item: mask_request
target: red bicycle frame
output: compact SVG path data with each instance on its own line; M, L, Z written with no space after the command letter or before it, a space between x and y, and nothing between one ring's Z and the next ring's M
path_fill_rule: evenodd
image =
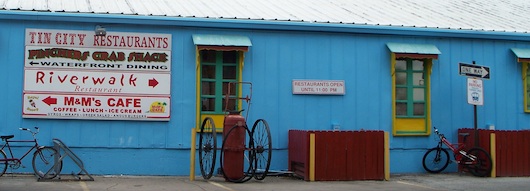
M477 157L472 155L468 155L466 151L464 149L466 145L465 142L466 136L470 135L467 133L465 133L459 134L464 136L464 140L463 143L461 143L453 144L448 141L443 134L441 134L437 131L439 130L435 128L435 132L440 138L440 140L439 144L443 143L444 144L453 152L455 159L458 164L460 164L462 160L463 155L464 156L468 158L472 161L471 163L475 162L477 158ZM437 146L441 148L441 145Z
M4 138L5 143L6 142L0 149L1 150L3 150L7 147L9 151L9 154L11 158L1 159L0 160L1 161L16 161L17 163L21 163L21 159L22 161L33 149L37 149L39 146L39 145L36 138L35 139L35 134L39 132L33 132L28 129L24 128L19 128L22 130L26 130L31 132L33 136L33 140L9 140L9 138ZM18 158L14 158L13 155L14 157L10 144L8 143L14 143L12 142L28 143L32 142L35 143L22 157Z

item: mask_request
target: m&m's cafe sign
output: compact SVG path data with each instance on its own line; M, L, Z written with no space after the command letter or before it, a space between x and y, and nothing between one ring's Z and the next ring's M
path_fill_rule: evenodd
M25 40L23 118L85 119L106 120L149 120L168 121L170 117L171 46L171 35L155 33L131 33L109 32L104 36L96 36L93 31L56 30L40 29L26 29Z

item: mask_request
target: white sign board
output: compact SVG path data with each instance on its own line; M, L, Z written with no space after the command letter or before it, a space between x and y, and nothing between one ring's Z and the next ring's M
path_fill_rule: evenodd
M327 95L344 95L345 93L345 84L343 80L293 80L292 83L292 90L293 94L306 94Z
M110 70L108 71L119 70L153 72L166 72L171 71L171 63L167 61L170 60L171 51L155 50L147 50L143 51L122 49L81 48L75 48L75 49L63 47L39 46L26 46L25 51L25 67L56 69L83 70Z
M149 33L116 32L108 31L105 36L96 36L94 31L66 30L34 29L26 29L25 45L61 47L73 47L78 48L80 47L104 49L125 49L148 50L171 50L171 34Z
M141 119L144 120L155 120L166 119L169 117L170 109L169 105L170 97L146 97L104 96L82 95L66 95L52 94L24 93L24 103L29 103L24 105L24 116L35 118L51 118L49 117L76 119L88 119L121 120Z
M170 75L163 73L144 73L124 71L125 72L107 71L74 71L54 69L48 70L36 70L26 68L25 73L24 91L29 92L62 92L88 94L127 94L158 95L170 95Z
M468 103L474 105L483 105L484 98L483 95L483 85L482 80L478 79L468 78L467 81L467 91Z
M94 31L34 29L26 29L25 38L23 117L29 118L106 119L133 120L157 120L166 121L170 120L171 58L171 34L149 33L107 32L106 36L96 36Z

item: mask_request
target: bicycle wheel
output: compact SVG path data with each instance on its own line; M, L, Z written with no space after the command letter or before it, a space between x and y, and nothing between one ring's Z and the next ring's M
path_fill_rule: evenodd
M271 135L268 123L263 119L258 119L254 124L252 130L253 143L254 147L255 160L254 167L255 167L254 174L254 178L258 180L262 180L266 177L270 167L271 158L272 150L272 144Z
M449 156L448 151L444 149L439 147L435 147L428 150L425 154L423 158L423 166L425 170L431 173L438 173L442 171L448 166L449 162Z
M0 150L0 160L1 158L0 165L0 176L2 176L6 172L8 165L7 156L3 150Z
M60 155L54 148L50 147L42 147L37 149L34 153L32 161L33 168L36 175L40 178L48 179L52 179L59 175L62 169L62 161L56 164L55 162L59 160L60 156Z
M212 176L214 171L216 158L217 145L216 128L213 119L207 116L204 120L201 126L200 132L199 143L199 157L201 173L204 179L210 179Z
M492 168L492 161L491 157L488 152L481 148L477 147L470 149L467 153L471 158L464 156L463 157L463 161L464 167L466 167L474 176L481 177L485 177L490 175ZM473 161L474 160L472 158L477 159Z
M227 181L237 183L241 183L245 182L249 180L253 177L253 169L254 155L252 143L252 139L250 135L250 132L246 126L238 126L236 125L229 130L224 137L221 152L220 162L221 166L221 171L223 172L223 176ZM249 140L248 145L245 144L246 140Z

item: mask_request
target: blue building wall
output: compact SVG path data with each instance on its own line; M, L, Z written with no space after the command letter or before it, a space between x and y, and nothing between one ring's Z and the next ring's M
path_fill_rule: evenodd
M484 80L484 106L478 106L478 128L485 128L492 123L497 129L509 130L529 129L530 115L523 112L523 90L521 68L510 49L514 47L529 48L528 36L507 35L492 33L441 33L435 29L399 30L384 28L349 28L345 25L314 26L295 23L286 27L284 23L276 25L272 22L228 22L212 20L196 20L159 18L155 17L93 16L88 15L61 17L54 13L24 14L0 14L0 46L2 66L0 73L0 89L4 89L0 97L4 105L0 109L0 134L15 134L16 138L30 138L27 133L19 131L19 127L40 126L41 130L38 138L42 144L51 145L52 138L58 138L73 149L84 161L88 171L94 174L177 175L189 175L191 139L191 129L195 127L196 102L195 49L191 34L234 34L248 36L253 44L245 55L245 65L243 71L243 81L253 82L253 98L248 121L252 122L260 118L266 119L271 128L274 149L271 170L287 170L287 159L288 131L292 129L313 130L331 130L332 125L340 125L341 130L377 130L392 131L391 111L392 107L391 92L390 53L385 44L390 42L432 44L438 47L442 53L434 62L431 78L432 124L440 129L451 140L457 141L457 128L473 127L473 106L467 104L466 89L466 77L458 75L458 62L465 62L488 66L491 70L491 80ZM93 30L96 24L104 25L108 31L148 33L168 33L172 35L171 118L170 122L81 120L25 119L21 118L24 65L24 32L26 28L74 30ZM431 136L400 137L390 136L391 160L391 173L422 172L421 159L426 149L435 146L435 139ZM345 80L346 94L340 96L292 95L291 84L292 79ZM25 172L32 169L26 168L14 172ZM29 166L31 161L25 159L24 164ZM66 171L75 168L67 165Z

